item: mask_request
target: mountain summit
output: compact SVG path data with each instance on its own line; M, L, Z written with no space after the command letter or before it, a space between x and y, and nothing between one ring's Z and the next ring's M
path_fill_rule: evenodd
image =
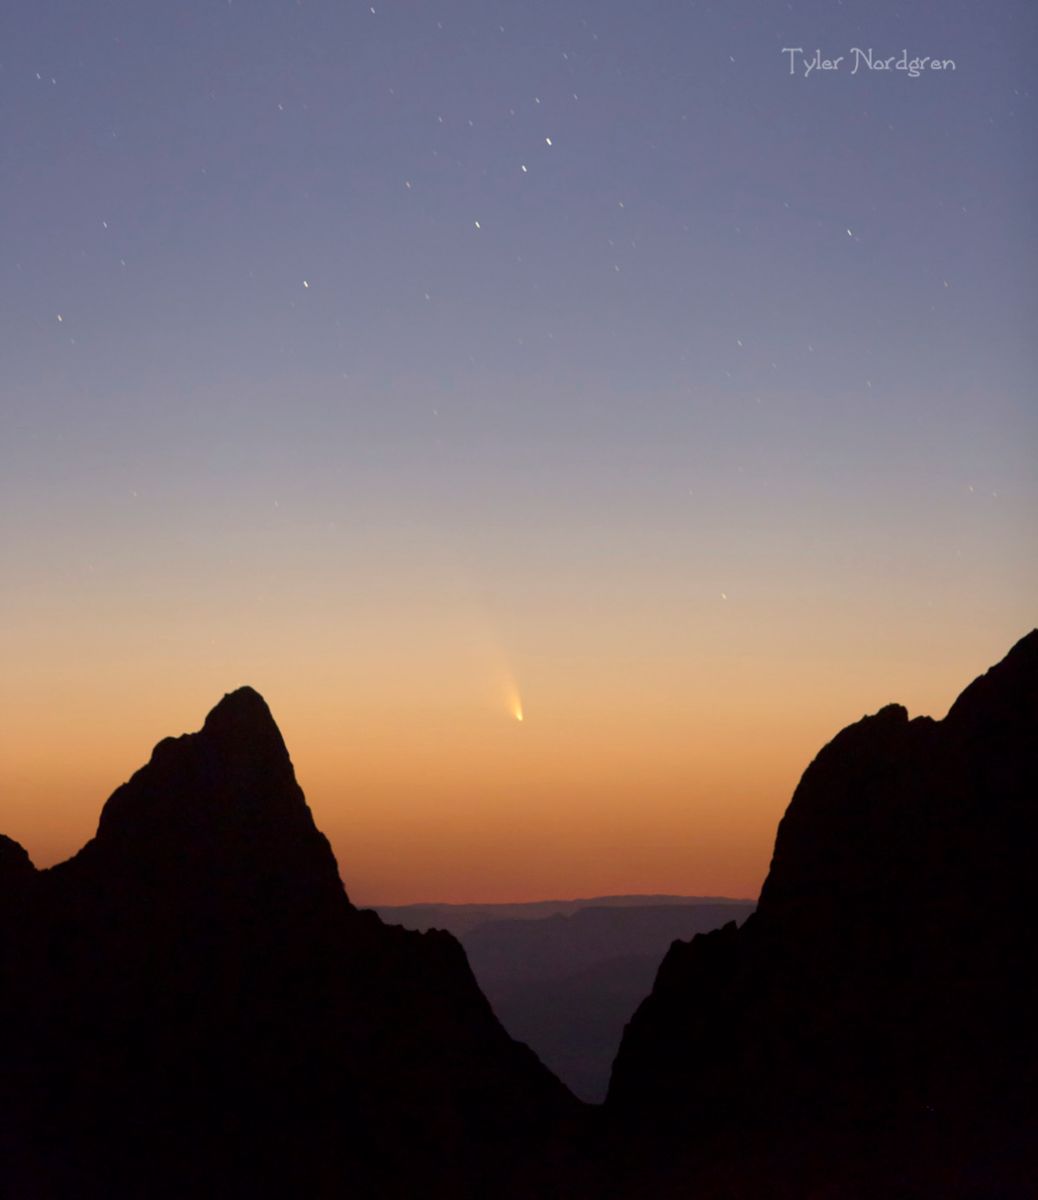
M243 687L225 696L208 715L200 731L159 741L147 765L113 793L102 810L96 838L70 863L56 869L57 874L76 876L93 863L92 870L134 879L138 906L148 894L161 909L178 899L239 904L259 913L265 906L279 922L300 905L322 905L327 913L344 910L348 904L330 844L317 829L295 774L285 743L264 699L250 687Z

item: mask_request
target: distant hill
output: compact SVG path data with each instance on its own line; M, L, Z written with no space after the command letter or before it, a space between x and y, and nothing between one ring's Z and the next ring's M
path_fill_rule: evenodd
M732 904L742 906L754 903L745 899L661 894L630 894L559 900L547 900L530 902L458 904L432 902L399 906L372 906L385 922L420 931L436 928L444 929L460 937L476 926L490 921L511 920L531 920L558 915L569 915L586 908L615 908L713 904L721 905Z
M597 1103L604 1100L610 1071L625 1023L651 986L662 956L674 940L743 920L754 910L753 902L697 897L617 896L593 899L510 905L427 905L377 910L386 921L395 918L448 927L460 936L477 979L497 1015L511 1035L527 1043L581 1099ZM489 913L518 913L520 918L482 920Z

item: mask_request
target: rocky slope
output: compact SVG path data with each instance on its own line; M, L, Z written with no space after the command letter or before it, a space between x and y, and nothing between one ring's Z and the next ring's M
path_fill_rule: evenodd
M1033 872L1038 846L1038 630L965 691L942 722L909 716L894 704L842 731L810 764L779 827L772 865L755 914L739 929L732 925L673 946L660 968L652 993L629 1023L616 1061L606 1108L612 1143L626 1146L615 1168L633 1195L820 1197L982 1197L1038 1195L1038 1033L1038 959L1033 928Z

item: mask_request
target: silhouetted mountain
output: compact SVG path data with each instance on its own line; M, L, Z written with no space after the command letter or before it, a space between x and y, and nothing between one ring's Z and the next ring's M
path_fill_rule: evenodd
M315 827L278 730L260 695L244 687L218 704L199 733L160 742L149 761L104 806L96 837L68 862L38 873L17 843L0 838L0 1016L6 1039L0 1093L2 1194L33 1200L135 1197L516 1196L561 1194L573 1185L563 1140L580 1140L582 1107L525 1047L508 1038L474 981L461 946L448 933L411 933L354 908L345 896L331 848Z
M943 721L909 717L894 704L842 731L809 766L780 825L770 872L753 917L674 946L627 1030L614 1069L606 1110L610 1146L625 1146L613 1163L631 1195L718 1197L1018 1197L1038 1195L1038 974L1033 929L1033 872L1038 844L1038 630L962 694Z
M581 1099L600 1104L605 1096L610 1070L625 1022L651 986L662 954L675 939L716 928L730 920L743 921L754 909L752 902L713 904L587 907L570 914L531 920L490 921L475 927L461 937L475 976L499 1019L513 1036L530 1045L542 1059Z

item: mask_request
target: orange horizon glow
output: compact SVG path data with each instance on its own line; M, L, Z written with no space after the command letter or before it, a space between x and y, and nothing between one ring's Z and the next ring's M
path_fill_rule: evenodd
M751 638L745 654L700 650L697 670L648 655L618 667L589 658L579 666L530 657L523 670L539 716L518 739L508 733L525 715L512 672L504 673L504 710L486 699L479 654L456 657L453 675L431 650L405 690L400 673L382 673L357 658L353 667L366 686L351 687L346 673L278 662L245 676L241 663L213 662L195 678L171 668L162 678L126 659L91 691L63 686L58 675L21 676L22 702L3 711L2 831L24 844L39 867L67 858L92 836L105 798L148 759L152 746L165 736L195 730L223 693L248 682L265 695L283 734L318 827L330 837L350 899L359 904L507 902L627 893L665 893L755 898L766 873L777 824L805 767L841 727L895 699L912 713L941 716L963 687L1010 648L987 638L944 658L897 652L841 661L825 656L769 655Z

